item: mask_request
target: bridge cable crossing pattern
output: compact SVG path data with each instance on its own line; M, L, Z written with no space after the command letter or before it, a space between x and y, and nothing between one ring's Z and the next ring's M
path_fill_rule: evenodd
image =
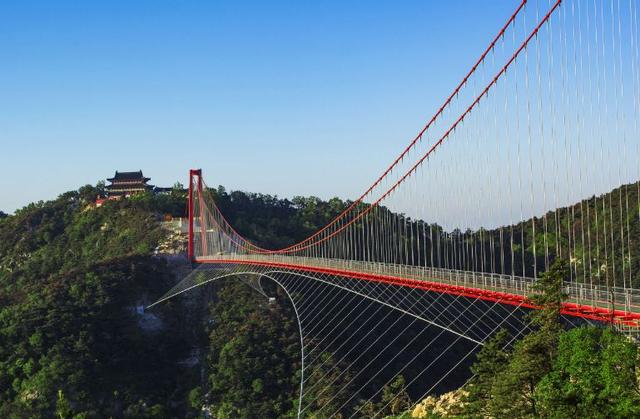
M216 204L216 191L206 186L200 169L189 172L189 258L201 267L161 298L160 302L218 278L236 275L270 278L285 289L300 316L303 373L315 371L301 379L299 416L312 410L335 414L356 403L355 397L375 397L382 390L369 387L390 371L387 383L399 374L410 374L409 385L425 384L424 373L461 345L467 349L440 378L425 386L432 392L501 326L510 329L514 338L529 329L521 314L536 307L530 299L536 279L558 259L567 259L571 272L564 285L569 297L561 309L568 322L606 322L631 333L640 328L640 255L631 251L640 248L640 239L633 226L640 224L640 129L640 77L637 5L627 0L600 1L522 1L478 59L422 129L361 196L336 211L336 216L303 240L278 249L268 249L237 231ZM355 368L343 391L359 386L339 407L330 404L342 395L334 394L321 408L316 405L325 390ZM406 354L424 370L413 376L410 365L393 367L395 359ZM368 332L384 325L399 327L397 335L373 338ZM400 346L395 345L415 323L424 329ZM423 339L416 336L428 337L429 343L420 352L412 346ZM445 350L436 356L426 353L431 343ZM388 370L371 372L368 366L381 364ZM364 313L371 314L378 322L372 325ZM323 355L337 350L335 360ZM388 348L399 352L384 355Z

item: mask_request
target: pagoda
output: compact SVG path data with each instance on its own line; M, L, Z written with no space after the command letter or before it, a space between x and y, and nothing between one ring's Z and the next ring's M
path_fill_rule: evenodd
M153 190L153 186L146 183L151 179L144 176L141 170L136 172L120 172L116 171L114 177L106 179L112 184L106 186L109 199L115 199L125 197L141 192L149 191Z

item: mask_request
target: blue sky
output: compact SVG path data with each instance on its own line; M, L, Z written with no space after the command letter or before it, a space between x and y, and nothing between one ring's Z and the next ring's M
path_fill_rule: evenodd
M177 180L185 182L189 168L202 167L207 184L288 196L305 195L353 197L360 193L410 140L455 85L517 5L518 1L335 1L331 2L167 1L40 2L25 0L0 3L0 209L8 213L32 201L53 198L64 191L107 178L116 170L143 170L156 185L169 186Z

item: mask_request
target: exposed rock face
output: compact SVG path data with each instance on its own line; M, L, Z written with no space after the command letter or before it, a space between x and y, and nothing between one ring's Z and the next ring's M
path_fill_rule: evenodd
M188 240L187 234L181 230L181 225L174 222L163 222L162 225L169 232L164 240L158 246L155 251L156 254L174 255L178 254L185 253Z
M430 396L425 399L421 402L417 404L411 414L412 418L425 418L431 415L437 415L443 417L459 415L463 412L461 410L464 404L461 400L469 393L464 390L459 389L454 391L442 394L438 397Z

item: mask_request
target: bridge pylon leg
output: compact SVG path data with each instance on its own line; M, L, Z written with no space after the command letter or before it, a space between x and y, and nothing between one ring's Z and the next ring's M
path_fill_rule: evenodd
M200 189L196 192L201 194L201 169L191 169L189 172L188 204L188 241L187 252L189 261L193 262L195 258L194 247L194 217L195 213L194 202L194 188L196 177L198 181L197 187Z

